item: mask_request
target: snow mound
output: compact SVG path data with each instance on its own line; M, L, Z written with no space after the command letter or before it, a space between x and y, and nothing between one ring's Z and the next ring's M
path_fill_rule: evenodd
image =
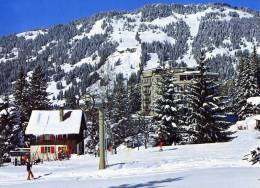
M243 130L255 130L256 124L256 120L258 116L259 118L259 115L257 115L249 117L242 121L238 121L237 123L230 127L231 132L232 131Z
M251 97L247 99L247 103L257 106L260 104L260 96L256 97Z

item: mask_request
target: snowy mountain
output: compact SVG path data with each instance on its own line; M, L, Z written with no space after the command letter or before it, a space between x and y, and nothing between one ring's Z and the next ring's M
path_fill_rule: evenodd
M234 76L236 63L240 54L251 52L255 44L259 53L260 32L259 28L260 22L260 12L244 8L232 7L226 4L188 5L174 4L170 5L156 4L146 6L133 12L113 12L98 14L94 16L81 19L65 25L57 25L47 29L43 29L5 36L0 38L0 94L9 91L13 82L17 79L19 67L24 66L28 76L37 64L41 64L48 77L48 90L51 94L50 98L54 101L62 100L67 91L77 94L83 94L88 90L99 92L99 87L104 81L103 77L108 76L112 84L117 73L123 73L127 79L133 72L137 73L141 70L154 68L159 66L161 61L174 60L176 66L196 66L196 59L201 49L207 50L208 65L212 71L220 72L220 79L229 79Z

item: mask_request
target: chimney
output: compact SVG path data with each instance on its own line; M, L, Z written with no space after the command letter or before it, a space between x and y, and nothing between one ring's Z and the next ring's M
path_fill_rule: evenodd
M61 106L59 111L60 117L60 121L63 121L64 119L64 111L63 106Z

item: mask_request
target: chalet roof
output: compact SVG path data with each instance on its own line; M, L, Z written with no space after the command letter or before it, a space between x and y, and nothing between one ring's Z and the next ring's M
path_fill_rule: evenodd
M26 136L30 134L35 135L52 134L56 135L63 134L79 134L81 125L82 118L83 112L82 114L82 110L64 110L64 117L63 115L64 120L60 122L60 111L58 110L33 110L28 125L25 132Z

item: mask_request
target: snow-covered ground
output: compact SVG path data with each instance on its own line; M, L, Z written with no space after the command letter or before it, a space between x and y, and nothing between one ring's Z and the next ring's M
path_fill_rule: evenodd
M68 187L87 188L141 188L145 187L150 188L160 187L197 188L195 187L204 188L220 188L228 188L232 187L239 188L258 188L260 185L260 164L252 166L249 162L242 160L243 156L253 149L260 145L260 133L249 127L249 130L238 131L234 136L238 136L230 142L224 143L205 144L195 145L187 145L164 147L164 152L159 152L158 148L140 149L141 150L123 149L119 150L118 155L114 155L108 154L108 168L105 170L98 170L98 158L91 156L73 156L71 160L65 161L44 162L43 164L33 166L33 173L37 176L43 176L39 180L26 181L26 170L24 166L20 167L16 167L9 165L0 168L0 187L12 187L27 188L34 187L55 188L60 187L64 188Z

